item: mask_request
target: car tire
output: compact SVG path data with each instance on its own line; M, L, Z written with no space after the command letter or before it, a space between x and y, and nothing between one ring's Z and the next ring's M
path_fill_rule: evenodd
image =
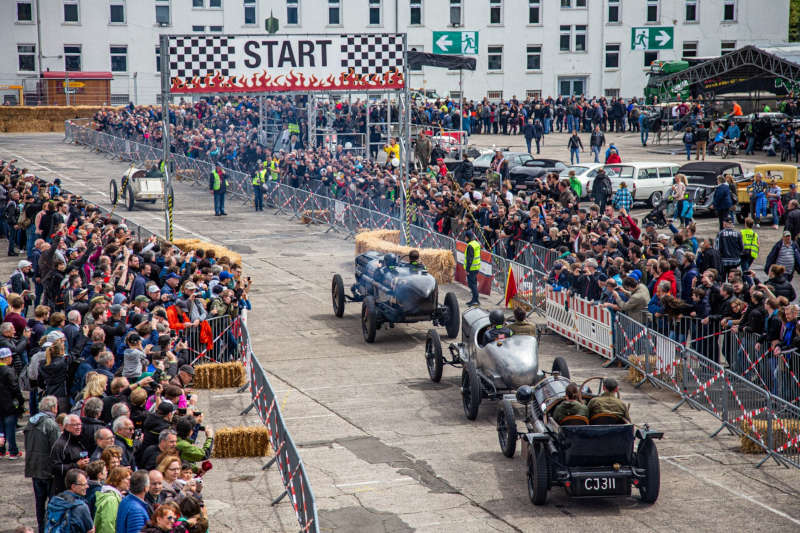
M456 295L449 291L445 296L444 302L444 306L447 310L447 320L445 325L448 338L453 339L458 336L460 324L460 317L459 304Z
M649 205L653 208L657 207L659 203L660 203L663 196L663 193L659 191L655 191L657 192L652 193L648 201Z
M513 407L510 401L502 400L498 407L496 428L498 435L498 439L503 455L511 459L515 454L517 442L517 433L516 422Z
M560 373L560 375L568 379L570 378L570 374L567 362L564 358L559 356L553 361L551 371Z
M527 474L527 482L529 499L535 505L543 505L546 503L549 489L549 479L547 459L543 446L529 446L529 452Z
M646 439L639 444L636 456L637 467L646 469L647 475L645 479L640 482L639 487L640 497L643 502L648 503L655 503L658 498L660 489L660 468L658 454L655 442L651 439Z
M377 315L376 317L377 311L374 297L370 295L371 296L366 296L362 304L361 318L362 328L362 332L365 342L369 343L373 343L375 339L378 324Z
M115 180L111 178L109 185L109 199L112 207L115 207L118 201L119 197L119 192L117 184Z
M129 183L126 188L126 206L128 211L132 211L134 207L135 203L135 196L131 185Z
M443 369L443 361L441 341L438 332L434 329L430 329L427 335L425 349L426 364L431 381L437 384L441 380Z
M462 382L461 386L462 400L465 415L468 420L475 420L477 417L481 400L480 381L473 363L469 361L462 370Z
M334 274L332 281L331 290L332 304L335 316L339 318L343 316L345 305L345 301L344 286L342 278L340 274Z

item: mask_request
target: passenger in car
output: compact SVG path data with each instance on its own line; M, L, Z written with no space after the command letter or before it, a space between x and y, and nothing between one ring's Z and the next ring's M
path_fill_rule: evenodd
M566 388L566 398L559 403L555 408L551 417L560 425L564 417L578 415L589 418L589 411L586 405L581 399L580 392L578 385L574 383L570 383Z
M514 317L515 321L508 326L510 328L514 335L527 335L532 336L536 335L536 330L535 326L526 320L526 311L521 307L518 306L514 308Z
M615 378L605 378L603 387L604 389L603 393L589 401L588 406L590 419L594 415L607 413L617 415L629 422L630 418L627 406L616 396L618 392L618 384Z

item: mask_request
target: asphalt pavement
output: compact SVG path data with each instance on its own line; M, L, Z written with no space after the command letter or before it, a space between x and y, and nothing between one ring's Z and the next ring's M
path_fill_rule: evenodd
M330 301L330 275L339 271L348 285L352 281L354 244L342 235L268 211L254 215L249 205L229 196L226 219L213 218L211 197L205 188L176 183L176 237L193 236L225 245L242 254L245 268L253 279L253 311L248 318L255 352L269 374L294 439L299 446L315 492L322 531L570 531L610 527L654 531L788 531L800 529L800 513L796 504L800 489L800 473L768 462L758 470L753 467L760 457L738 453L739 440L723 432L713 440L707 436L718 428L715 418L685 406L672 412L677 397L649 386L633 389L621 368L602 369L600 357L577 349L554 336L544 336L540 350L541 364L547 369L556 355L565 356L576 382L598 375L613 375L620 381L623 401L630 402L633 421L665 431L660 443L661 495L656 505L644 505L635 497L610 500L571 501L558 489L552 490L548 505L534 508L527 498L523 459L507 459L500 453L495 430L495 404L485 402L475 423L465 420L459 394L460 372L448 367L440 384L429 381L423 355L426 324L404 325L379 332L376 344L363 344L357 307L349 305L343 318L334 318ZM268 503L281 491L277 471L263 473L255 459L216 460L205 486L213 531L292 531L297 529L288 499L273 508ZM0 135L0 159L13 158L45 178L61 177L66 188L106 205L108 178L119 177L128 165L62 142L58 134ZM5 487L20 485L21 489L0 492L0 525L32 521L32 495L29 484L21 479L21 463L0 462ZM230 390L203 395L204 411L212 413L213 426L259 423L256 415L238 417L249 396ZM163 231L163 212L147 205L122 215L155 231ZM566 136L547 137L545 149L557 157L566 155ZM622 135L619 139L623 160L630 161L640 153ZM643 152L642 159L678 160L673 155ZM441 289L455 291L463 306L469 294L461 285ZM481 300L487 308L498 301L495 296ZM1 261L0 272L10 273L9 261ZM700 221L703 233L717 221ZM487 147L507 139L485 138ZM764 242L773 238L764 230Z

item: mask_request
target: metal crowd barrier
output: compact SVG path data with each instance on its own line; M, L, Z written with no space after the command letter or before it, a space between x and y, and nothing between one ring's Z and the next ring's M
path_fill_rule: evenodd
M243 353L243 360L249 380L252 404L241 414L245 414L254 408L262 421L269 431L270 441L274 455L261 469L266 470L276 465L285 490L271 502L274 506L288 496L297 517L301 533L319 533L319 525L316 503L304 465L296 446L286 426L274 391L266 374L253 352L249 332L244 323L240 329L240 343ZM245 391L246 386L239 390Z
M242 359L241 347L236 341L237 328L241 327L239 318L233 319L227 315L226 316L210 317L205 321L210 329L210 342L205 341L202 334L203 325L193 326L185 328L183 334L192 358L192 364L202 361L218 363L236 361Z

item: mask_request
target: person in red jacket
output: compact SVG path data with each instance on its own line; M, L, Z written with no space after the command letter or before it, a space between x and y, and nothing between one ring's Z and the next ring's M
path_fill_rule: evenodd
M673 297L677 296L677 281L673 270L668 260L662 259L659 263L659 269L661 273L657 279L655 286L657 287L662 281L666 281L670 283L670 293Z

